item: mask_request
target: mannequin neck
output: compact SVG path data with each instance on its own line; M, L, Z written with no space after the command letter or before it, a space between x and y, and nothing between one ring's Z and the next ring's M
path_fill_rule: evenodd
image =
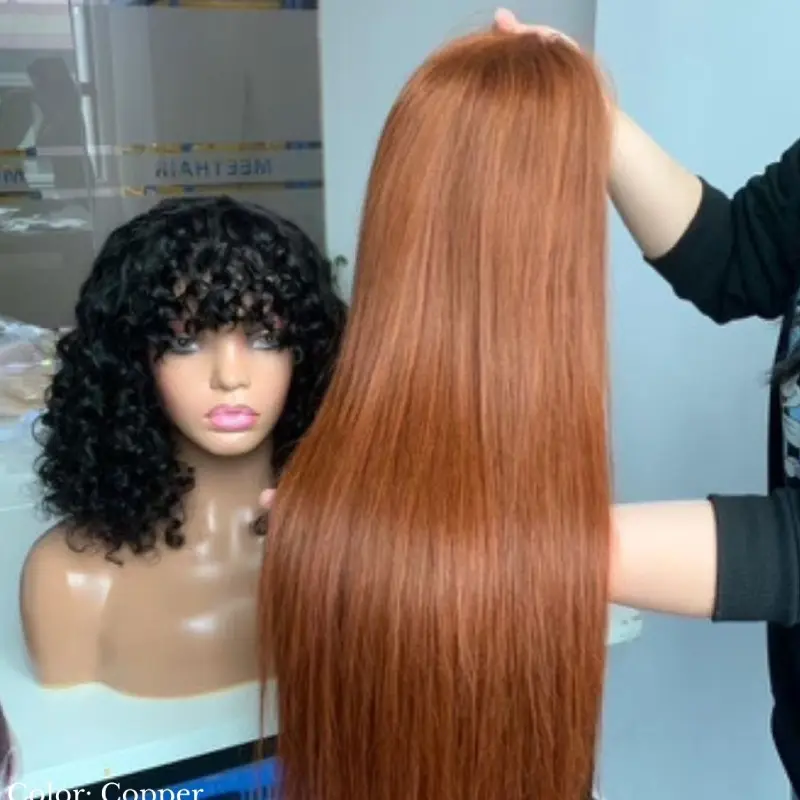
M192 468L194 475L194 492L216 494L223 492L232 492L239 495L245 492L254 491L253 502L257 504L259 493L265 488L274 488L274 475L272 467L272 439L267 439L256 449L240 456L220 456L209 453L192 442L181 437L178 444L178 459Z
M196 546L203 545L203 553L224 553L238 550L241 538L254 539L250 525L262 513L257 502L262 491L275 485L272 463L272 441L267 440L254 450L241 456L219 456L209 453L188 440L180 439L177 458L194 470L194 488L184 497L185 520L183 531L188 544Z

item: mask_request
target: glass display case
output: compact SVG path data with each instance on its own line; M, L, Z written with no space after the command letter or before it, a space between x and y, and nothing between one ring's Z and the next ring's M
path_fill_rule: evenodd
M320 85L315 0L164 1L0 0L0 314L47 327L69 326L79 285L87 273L93 253L112 228L169 195L223 193L260 203L297 222L324 247Z
M94 176L86 145L93 134L94 101L92 75L78 56L83 32L73 24L72 11L67 2L44 3L39 0L0 0L0 315L12 316L34 324L52 327L68 324L81 271L92 256L92 188Z

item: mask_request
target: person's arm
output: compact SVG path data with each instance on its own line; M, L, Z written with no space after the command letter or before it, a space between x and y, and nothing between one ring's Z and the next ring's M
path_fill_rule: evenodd
M800 279L800 140L787 150L780 161L768 167L762 175L753 178L730 198L681 166L627 116L611 105L614 127L610 193L615 206L649 262L670 283L678 296L691 302L701 311L719 323L752 316L772 319L784 314ZM511 11L498 7L494 17L495 31L510 34L534 33L547 38L556 36L580 47L575 41L550 27L522 24Z
M800 624L800 491L784 489L767 496L712 496L709 501L651 503L618 505L613 509L614 539L611 576L611 598L613 602L637 608L684 616L709 617L719 621L765 621L788 625Z
M631 119L619 110L615 110L611 177L609 191L612 200L626 226L646 258L657 259L667 254L678 242L687 230L700 205L703 187L701 180L676 161Z
M626 115L616 110L610 191L612 201L646 259L672 286L678 296L694 303L702 312L719 323L752 316L770 319L783 315L800 281L800 140L787 150L779 160L751 179L730 198L680 165Z

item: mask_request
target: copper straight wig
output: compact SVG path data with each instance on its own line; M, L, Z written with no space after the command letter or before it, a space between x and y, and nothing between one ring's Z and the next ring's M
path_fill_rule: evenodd
M607 422L606 228L609 123L603 86L593 62L563 40L493 34L467 36L436 53L411 77L388 116L371 171L360 237L354 298L340 362L321 410L281 480L271 517L263 584L265 634L278 683L283 797L296 800L584 800L591 785L599 723L605 650L611 502Z

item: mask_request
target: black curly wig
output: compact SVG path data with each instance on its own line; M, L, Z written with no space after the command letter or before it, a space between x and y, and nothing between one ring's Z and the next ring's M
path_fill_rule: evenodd
M85 542L103 545L110 558L124 546L137 555L155 549L160 541L173 548L182 546L183 497L195 486L191 468L177 460L173 425L162 407L150 365L171 346L176 320L198 332L238 323L271 326L281 345L294 351L294 367L285 409L273 432L273 467L278 475L313 419L329 383L345 323L346 306L336 293L331 264L298 226L265 209L225 197L168 199L114 230L104 244L78 296L75 327L60 339L57 351L58 364L35 435L43 450L36 465L45 511L60 518Z

